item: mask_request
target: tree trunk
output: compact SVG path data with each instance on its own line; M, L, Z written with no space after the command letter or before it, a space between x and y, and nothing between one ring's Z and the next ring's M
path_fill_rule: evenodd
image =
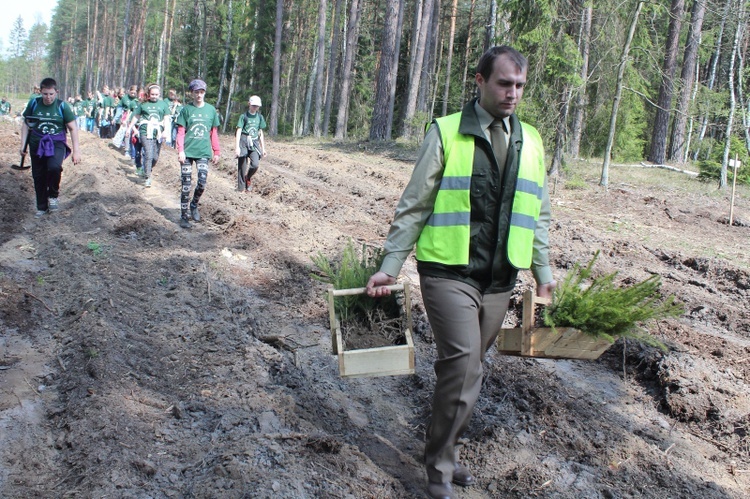
M562 166L563 160L563 152L565 141L565 136L568 112L569 112L569 104L572 96L573 95L566 84L561 93L561 97L562 103L559 112L559 117L557 121L553 153L550 167L548 173L549 176L557 176Z
M326 28L326 20L327 0L319 0L318 27L318 56L316 72L314 96L315 100L315 113L313 125L313 133L315 137L321 137L321 124L323 100L324 79L325 67L325 50Z
M682 164L686 153L686 131L689 105L695 82L695 68L700 41L703 21L706 8L706 0L695 0L691 16L691 23L685 48L680 78L681 86L673 124L668 157Z
M278 122L279 100L281 72L281 56L283 23L283 10L284 0L277 0L276 5L275 35L274 42L272 94L272 98L269 122L269 134L275 137L278 133Z
M164 19L162 31L159 41L159 45L157 67L157 83L163 87L164 54L166 46L166 39L168 28L168 18L169 0L165 0L164 15Z
M340 140L345 138L347 130L347 119L352 81L352 70L354 63L354 58L357 48L357 44L359 20L361 12L361 4L360 0L352 0L350 8L349 21L347 29L346 44L346 49L342 71L343 75L340 92L340 98L335 133L335 138Z
M494 45L495 45L496 35L497 11L497 0L491 0L490 3L489 18L486 27L484 48L484 52Z
M311 117L312 111L312 104L314 97L314 90L317 74L318 60L319 56L318 51L318 46L316 44L313 59L313 63L310 69L309 79L307 87L304 110L302 121L302 135L306 136L310 134L312 123Z
M709 90L713 90L714 85L716 78L718 63L720 56L723 36L727 18L729 14L732 0L726 0L724 14L721 18L721 22L716 41L715 50L711 62L707 86ZM693 159L697 160L702 142L705 135L708 124L708 111L703 116L700 130L698 138L698 145L695 150Z
M130 25L129 19L130 13L131 0L127 0L125 11L125 18L123 24L121 57L120 72L120 81L121 85L124 84L125 78L126 50L128 37L127 32Z
M227 19L227 32L225 41L224 54L220 76L218 92L216 104L218 108L222 103L223 93L226 77L229 58L231 50L231 46L230 43L232 38L233 16L233 4L232 0L229 0L228 4Z
M386 121L387 125L385 136L386 139L391 139L393 136L393 129L395 104L396 86L398 73L400 48L401 44L401 36L403 25L405 6L405 0L399 0L399 8L396 32L396 44L391 65L392 67L391 86L388 104L388 117Z
M390 140L388 133L388 122L391 115L389 106L380 104L390 100L391 90L395 86L394 67L397 63L397 55L396 50L398 33L397 29L401 0L387 0L386 4L385 17L382 39L382 46L375 85L375 106L373 110L369 136L370 140Z
M470 69L469 70L473 23L473 18L476 0L471 0L470 10L467 25L467 37L463 62L463 72L461 92L461 96L458 104L462 107L466 100L466 92Z
M667 41L662 71L662 78L657 105L652 134L650 153L647 159L656 164L664 164L666 157L666 147L672 98L674 90L674 76L676 68L677 52L684 8L684 0L672 0L670 11L670 21L668 30Z
M619 61L615 96L613 100L612 111L610 121L609 131L602 168L602 173L600 183L601 186L608 187L608 173L615 136L617 115L621 98L623 85L624 75L627 64L630 47L636 29L639 16L643 6L644 1L640 0L636 2L636 7L625 44Z
M334 16L332 22L332 39L330 51L328 77L327 82L325 106L323 121L323 136L328 136L329 132L331 115L334 98L334 84L336 77L336 71L338 62L340 32L339 26L341 22L341 12L346 0L335 0Z
M167 39L166 58L165 71L165 75L169 74L171 52L173 31L175 12L176 14L176 4L177 0L172 0L172 5L169 23L169 27Z
M446 65L445 85L443 95L442 116L447 115L448 109L448 104L450 89L451 74L453 54L453 48L455 36L455 27L456 21L458 0L453 0L450 23L448 50Z
M582 10L582 15L581 28L579 36L579 48L582 62L580 72L581 86L576 93L576 100L571 127L571 139L569 149L571 157L575 158L579 158L580 154L580 144L582 135L584 114L587 98L587 89L589 78L588 72L590 49L591 23L592 15L592 4L588 2Z
M736 109L735 82L735 62L738 52L745 20L745 15L744 0L739 0L739 16L732 48L728 78L730 105L725 132L725 142L721 168L719 184L719 189L725 189L727 185L727 170L730 152L732 131L734 116Z
M440 61L438 55L442 53L440 44L441 40L440 33L439 0L433 1L433 11L430 20L426 39L425 52L423 60L422 75L420 79L420 87L417 99L417 112L428 114L427 121L431 121L431 110L435 108L435 102L437 95ZM422 131L424 123L419 122L417 129Z
M413 63L413 70L409 80L402 136L408 140L412 135L413 129L413 119L416 113L417 100L420 87L422 69L427 41L427 35L429 31L429 26L432 19L433 6L436 0L425 0L420 30L417 41Z

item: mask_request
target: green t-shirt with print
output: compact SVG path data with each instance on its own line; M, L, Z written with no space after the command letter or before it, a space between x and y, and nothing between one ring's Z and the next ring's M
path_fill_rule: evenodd
M101 115L103 119L109 119L113 114L113 109L115 105L114 99L110 96L104 95L101 102L100 106L103 110Z
M238 121L237 128L242 130L241 133L248 135L250 139L257 139L259 135L259 130L264 130L267 126L265 119L260 113L251 114L248 110L240 116Z
M44 105L42 97L30 100L25 109L23 115L30 129L42 134L47 134L54 135L66 132L66 124L75 121L76 117L72 109L68 103L57 99L50 105ZM41 139L37 134L30 131L29 145L32 151L35 151Z
M85 112L84 101L80 100L79 101L75 101L73 108L74 112L77 117L84 116Z
M0 102L0 115L7 115L11 113L11 105L9 101L3 101L5 102Z
M212 128L219 126L219 118L215 108L211 104L205 103L201 108L197 107L192 104L188 104L183 107L176 121L177 125L185 128L184 153L187 158L212 158L213 152L211 145L210 133Z
M162 130L162 124L165 116L169 116L169 107L163 100L159 100L152 102L149 100L138 105L135 109L134 113L139 116L139 135L143 138L156 138L157 130ZM151 128L151 134L148 134L149 125Z

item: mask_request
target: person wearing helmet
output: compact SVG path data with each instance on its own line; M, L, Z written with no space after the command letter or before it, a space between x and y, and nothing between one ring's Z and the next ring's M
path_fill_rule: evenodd
M236 156L238 160L238 192L249 192L252 187L251 179L258 169L260 158L266 156L264 137L263 131L267 126L265 119L259 110L262 104L260 96L254 95L249 98L247 111L240 116L237 126L235 139Z
M181 166L181 213L180 226L184 228L191 228L190 217L197 222L201 220L198 208L199 201L206 187L209 159L214 164L219 163L220 151L218 132L219 118L214 106L205 102L206 84L203 80L195 79L189 85L188 89L192 94L193 102L183 107L176 121L178 129L176 140L178 156ZM198 179L191 201L190 194L192 183L192 166L195 162L198 173Z

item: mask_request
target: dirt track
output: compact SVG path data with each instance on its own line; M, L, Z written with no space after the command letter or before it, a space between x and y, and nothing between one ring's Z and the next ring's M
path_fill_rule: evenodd
M36 221L30 172L13 171L19 139L13 125L0 122L0 497L318 497L347 498L420 497L424 482L421 457L432 386L434 349L420 301L414 263L408 261L402 276L413 285L417 372L413 376L341 379L331 347L323 285L310 278L311 256L321 252L335 259L350 237L359 242L382 243L398 197L410 174L414 153L400 148L369 152L364 146L272 141L251 195L236 193L230 138L222 138L223 164L211 170L201 209L204 221L188 232L178 227L179 178L175 152L164 148L152 189L144 189L126 158L92 135L82 136L83 165L65 164L60 211ZM728 194L665 171L619 168L611 172L609 193L596 188L597 167L580 166L587 187L573 190L556 184L553 195L552 258L558 279L576 262L586 262L597 248L602 252L597 268L602 272L620 271L625 281L661 274L665 292L677 294L687 307L684 318L657 324L651 332L670 345L669 354L618 343L596 362L533 360L491 354L486 365L486 382L461 456L478 477L477 487L458 490L461 498L510 497L746 497L750 486L750 295L749 201L743 188L734 214L742 226L727 226ZM520 292L507 323L516 324L520 307ZM518 290L531 284L526 273Z

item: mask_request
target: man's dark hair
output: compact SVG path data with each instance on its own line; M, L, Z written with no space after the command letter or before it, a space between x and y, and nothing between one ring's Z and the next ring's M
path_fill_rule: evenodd
M57 81L52 78L46 78L41 81L40 86L40 90L47 89L53 89L57 90Z
M477 66L476 72L482 75L485 80L489 79L492 73L495 59L501 55L505 55L522 71L527 70L528 66L528 60L518 50L506 45L495 46L487 50L481 57Z

